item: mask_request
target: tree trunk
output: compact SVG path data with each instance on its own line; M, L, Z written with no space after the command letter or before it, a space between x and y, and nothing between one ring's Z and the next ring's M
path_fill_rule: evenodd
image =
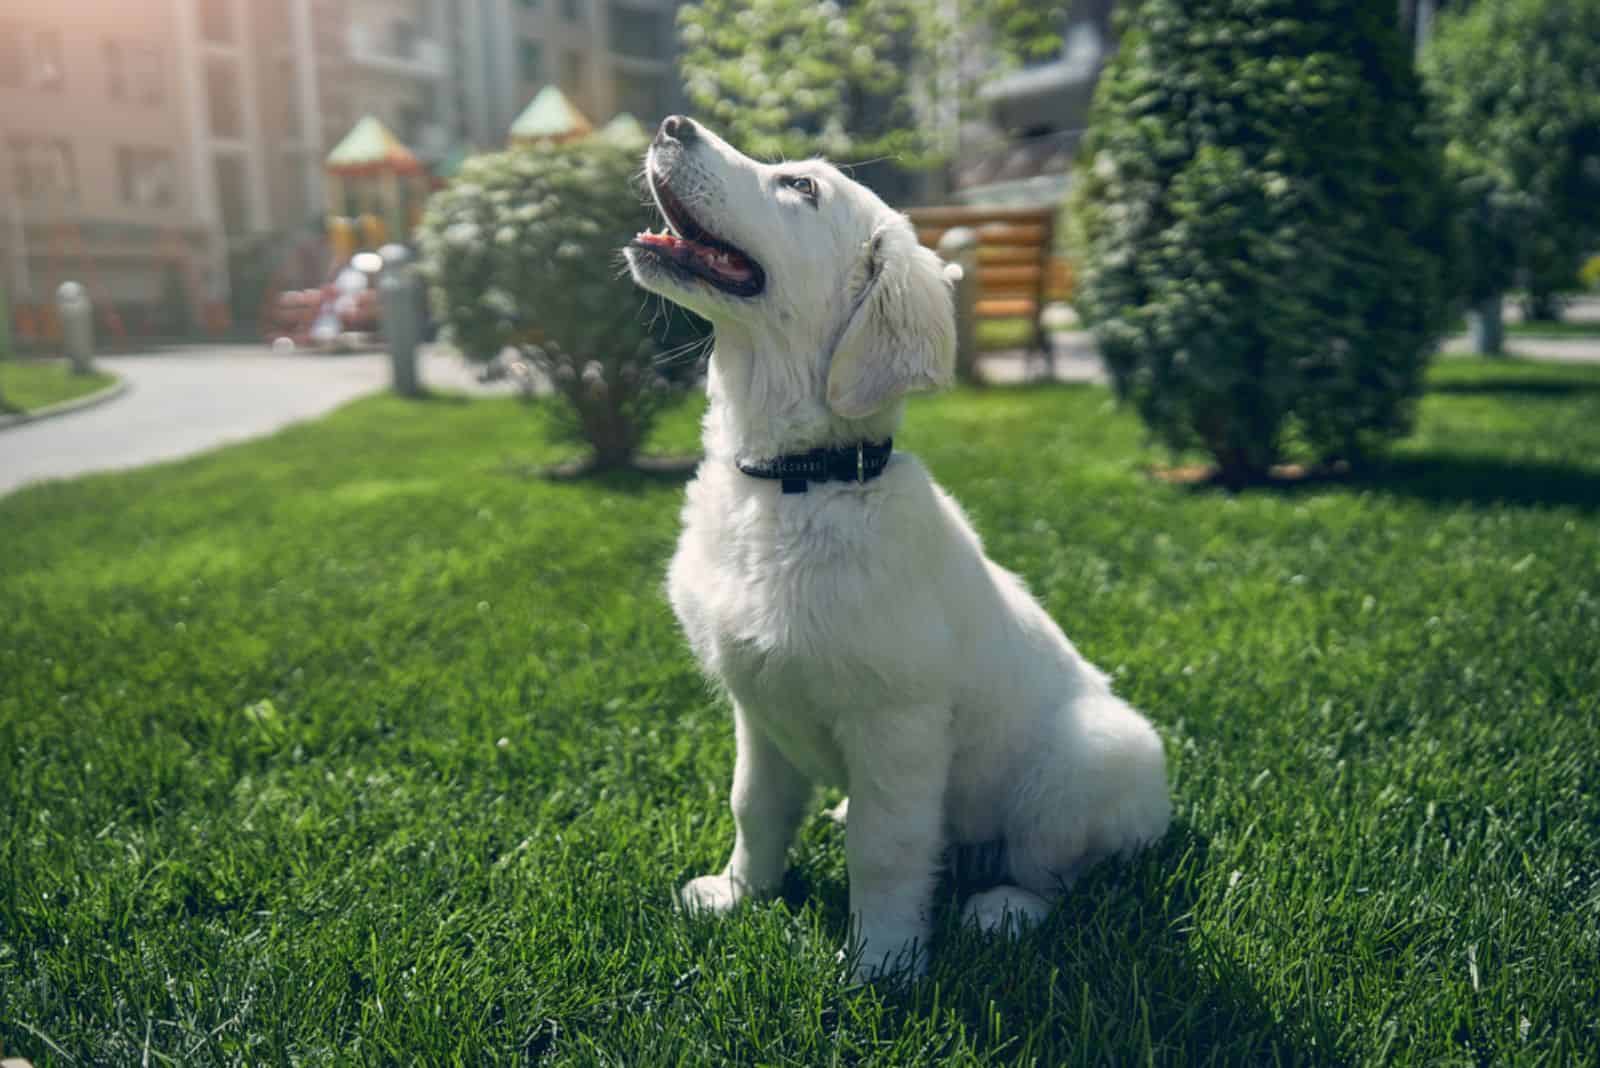
M1267 482L1271 470L1253 461L1248 450L1241 448L1227 448L1213 452L1217 466L1216 481L1231 492Z
M1555 293L1545 292L1530 292L1524 303L1524 316L1527 321L1552 323L1561 321L1562 313L1562 302Z
M1499 356L1504 354L1503 298L1499 292L1490 297L1476 304L1470 313L1471 333L1474 349L1478 354Z

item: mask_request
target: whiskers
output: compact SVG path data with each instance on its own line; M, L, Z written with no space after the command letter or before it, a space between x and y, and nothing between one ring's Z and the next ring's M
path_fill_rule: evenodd
M715 338L713 333L707 334L658 354L652 360L653 366L659 369L675 364L694 365L712 348ZM673 310L668 304L667 313L669 320Z

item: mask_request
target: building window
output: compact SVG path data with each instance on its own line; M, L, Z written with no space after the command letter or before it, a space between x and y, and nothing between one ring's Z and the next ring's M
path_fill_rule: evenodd
M137 45L128 49L128 65L133 97L139 104L150 107L159 107L165 101L165 75L162 49L156 45Z
M522 80L527 83L539 84L544 81L543 49L542 42L525 38L521 42L520 66Z
M396 116L399 135L401 140L409 145L416 145L421 135L423 123L423 113L418 107L411 105L402 105L397 109Z
M610 47L613 52L630 56L655 59L663 57L661 17L659 12L636 9L613 3L610 13Z
M286 136L292 140L300 134L299 94L293 61L287 58L277 60L276 67L277 84L285 88L277 96L280 122Z
M575 50L567 50L563 58L562 87L567 94L576 97L580 97L584 94L586 75L586 58L583 53Z
M64 139L27 136L16 136L9 139L9 153L13 162L13 184L18 196L28 200L62 199L75 201L79 192L73 147Z
M394 55L400 58L409 59L417 58L419 34L416 26L411 21L397 20L391 23L391 38Z
M563 18L571 22L582 22L584 18L582 0L561 0L561 7Z
M176 201L176 162L171 150L119 146L117 150L118 175L123 203L133 206L147 208L170 208Z
M118 100L133 100L144 106L158 107L164 100L164 78L161 49L157 46L140 44L126 45L114 39L107 39L104 44L103 54L107 75L107 91L112 98Z
M664 115L668 101L663 79L659 76L618 71L616 79L617 107L619 111L629 113L648 126Z
M33 36L32 65L32 83L36 89L59 90L64 86L64 68L62 56L62 44L59 32L52 30L37 30Z
M210 127L212 136L222 138L236 138L242 135L242 119L237 75L231 66L219 63L212 63L207 65L206 76L207 98L210 114Z
M104 42L103 55L107 76L107 90L110 97L116 100L125 100L128 96L128 77L126 57L119 41L109 39Z
M225 44L231 43L234 39L230 0L200 0L200 23L202 35L209 42Z
M247 234L249 230L245 175L242 163L237 157L219 154L213 158L213 170L217 196L225 234L235 236Z
M0 22L0 87L20 88L24 85L26 65L23 31L19 23L7 20Z

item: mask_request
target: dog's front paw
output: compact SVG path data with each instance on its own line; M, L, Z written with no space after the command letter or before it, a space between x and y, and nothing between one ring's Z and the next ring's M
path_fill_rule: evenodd
M697 877L685 884L678 895L679 906L686 912L713 915L721 915L733 909L748 893L744 888L727 873Z

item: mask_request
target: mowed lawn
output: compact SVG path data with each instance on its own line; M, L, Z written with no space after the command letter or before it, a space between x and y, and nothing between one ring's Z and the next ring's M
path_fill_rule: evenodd
M672 889L727 858L732 734L725 708L696 673L660 591L682 487L643 476L551 485L526 472L559 454L541 441L538 415L513 401L362 401L321 422L178 465L28 489L0 502L0 1043L43 1064L1189 1064L1193 1063L1594 1064L1600 1033L1600 369L1449 361L1435 371L1418 432L1383 470L1350 482L1226 496L1152 481L1140 426L1097 387L956 393L914 402L903 440L966 505L996 559L1021 572L1074 639L1157 724L1167 744L1178 817L1166 840L1135 862L1106 864L1079 883L1046 926L1011 945L957 931L943 890L934 967L920 983L849 989L838 982L848 900L841 832L819 814L806 824L782 898L718 923L675 914ZM660 437L663 449L691 443L695 412L681 410Z
M0 415L13 411L30 411L71 400L103 389L115 382L115 377L102 371L83 375L74 374L65 360L0 360Z

